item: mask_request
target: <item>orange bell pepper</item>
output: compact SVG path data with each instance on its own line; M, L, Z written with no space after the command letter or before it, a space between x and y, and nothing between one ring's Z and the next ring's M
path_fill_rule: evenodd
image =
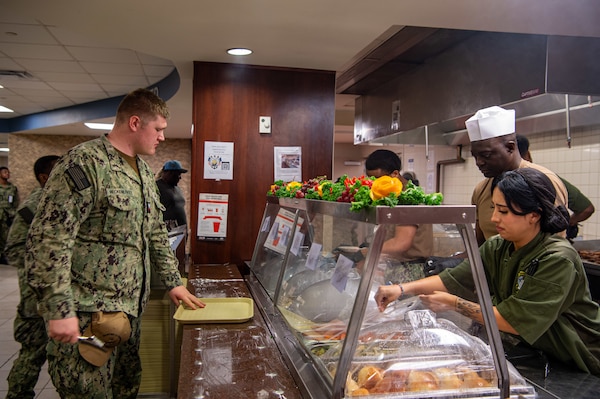
M388 176L381 176L374 181L372 185L369 193L372 200L375 201L386 197L390 194L393 193L399 196L402 191L403 186L401 181L397 178Z

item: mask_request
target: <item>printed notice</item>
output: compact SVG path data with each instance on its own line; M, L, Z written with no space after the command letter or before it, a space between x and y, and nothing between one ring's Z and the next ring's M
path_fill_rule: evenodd
M198 218L197 237L201 240L205 240L224 241L226 236L227 230L228 196L227 194L200 193L198 205Z
M233 180L233 166L234 142L212 142L206 141L204 148L204 161L203 165L204 175L204 179L212 179Z
M274 170L275 172L274 181L283 180L284 182L295 181L302 182L302 162L301 147L274 147Z
M292 233L295 214L292 212L282 208L279 211L272 226L268 236L264 244L265 247L281 254L285 254ZM303 218L298 218L297 225L297 229L301 228L303 222Z

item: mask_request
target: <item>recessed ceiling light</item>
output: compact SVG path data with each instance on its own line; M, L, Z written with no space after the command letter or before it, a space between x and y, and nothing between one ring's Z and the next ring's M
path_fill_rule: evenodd
M10 113L14 112L13 110L6 107L0 105L0 112L5 112Z
M113 124L105 123L84 123L84 125L91 129L100 130L110 130L113 128Z
M230 55L240 56L244 56L252 54L252 50L245 48L232 48L227 50L227 53Z

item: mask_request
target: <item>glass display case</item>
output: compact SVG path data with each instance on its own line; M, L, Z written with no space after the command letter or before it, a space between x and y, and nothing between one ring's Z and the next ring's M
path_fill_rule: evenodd
M497 328L474 233L475 206L415 206L379 207L359 212L350 212L350 204L313 200L268 197L247 280L253 295L277 343L305 396L313 398L388 397L417 398L473 398L478 397L535 398L536 392L506 360ZM434 313L421 304L418 297L401 298L381 313L375 304L374 295L380 285L405 282L429 274L425 260L407 261L382 251L383 243L392 236L396 226L417 225L429 242L430 256L449 257L458 253L465 254L470 262L486 329L485 337L473 336L471 320L453 311Z

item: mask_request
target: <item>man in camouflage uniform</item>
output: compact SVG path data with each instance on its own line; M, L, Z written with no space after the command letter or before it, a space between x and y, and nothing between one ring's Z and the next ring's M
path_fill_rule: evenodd
M176 259L170 247L166 228L162 218L162 208L152 170L138 155L153 155L159 143L163 141L168 115L167 104L150 90L138 89L124 97L118 108L114 127L107 135L76 146L58 161L46 186L27 239L26 271L29 283L40 298L40 308L47 322L47 329L50 339L47 349L50 376L61 398L81 399L136 398L141 378L141 364L139 353L141 316L149 298L151 270L158 275L169 291L170 298L177 304L181 301L192 308L203 307L202 303L182 285ZM91 322L93 312L126 312L131 323L131 337L113 350L105 363L98 367L89 363L80 355L78 340Z
M16 317L14 321L14 339L22 345L18 357L14 361L8 377L8 391L6 399L26 399L35 397L34 388L38 380L41 368L46 360L46 345L48 341L43 318L37 312L37 298L27 283L24 267L25 257L25 245L28 231L42 194L42 189L48 179L52 168L59 157L55 155L50 155L39 158L34 165L34 174L40 185L29 196L18 210L10 229L5 250L9 265L17 267L20 296Z
M8 232L16 211L19 204L19 196L17 187L10 182L10 172L8 168L3 165L0 169L0 263L7 263L4 253Z

